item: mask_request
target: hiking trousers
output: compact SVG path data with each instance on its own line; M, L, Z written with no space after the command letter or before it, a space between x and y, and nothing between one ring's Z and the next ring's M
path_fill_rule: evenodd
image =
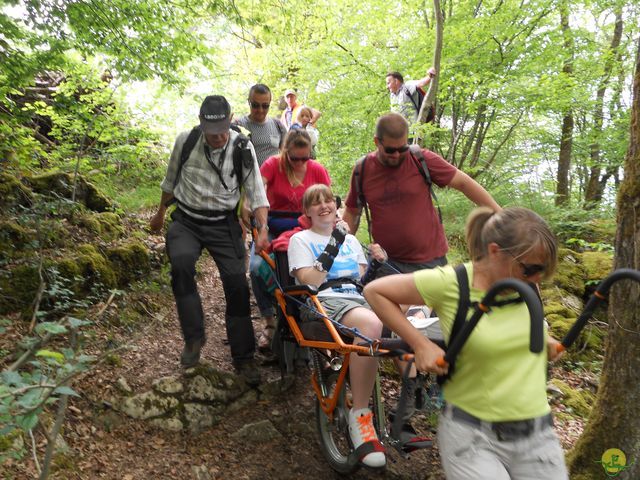
M196 264L201 255L203 249L207 249L217 265L222 283L226 302L225 323L232 358L235 363L241 363L254 357L255 347L254 331L250 315L249 289L246 274L245 251L241 227L235 215L231 213L224 219L217 221L199 221L177 209L172 215L173 222L169 226L166 237L166 245L171 267L172 286L184 340L188 344L205 338L204 317L202 305L196 282Z
M498 439L496 433L489 428L471 425L448 415L446 407L439 417L437 439L443 467L447 480L569 480L564 458L564 454L554 429L550 426L537 430L529 436L505 441Z

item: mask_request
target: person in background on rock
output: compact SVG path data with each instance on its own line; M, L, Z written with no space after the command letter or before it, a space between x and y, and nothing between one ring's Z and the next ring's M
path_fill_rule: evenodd
M417 107L417 90L429 84L436 75L436 68L430 67L426 76L418 80L404 82L403 76L398 72L389 72L386 77L386 84L390 94L390 99L391 111L399 113L411 124L416 123L419 113Z
M245 247L242 238L242 230L236 214L242 187L258 224L257 248L268 246L267 229L267 214L269 205L253 147L250 142L243 143L238 133L230 129L231 107L223 96L215 95L206 97L200 108L199 136L187 160L181 167L181 151L191 132L183 132L177 137L170 159L166 175L161 185L162 193L159 209L150 222L151 231L160 231L163 227L167 205L175 201L177 205L166 235L166 245L171 267L172 286L185 344L180 363L185 367L194 366L199 361L201 349L205 342L204 313L195 278L197 261L204 247L209 251L219 270L226 301L225 324L234 367L252 386L260 383L260 375L254 359L255 341L250 314L249 288L246 277ZM235 172L233 158L241 158L242 172Z
M268 158L260 169L270 206L268 217L269 236L274 239L283 232L295 228L298 224L297 219L302 213L302 200L304 192L311 186L319 183L330 185L329 175L324 166L310 158L311 152L311 139L305 130L291 130L287 133L280 155ZM252 287L264 324L264 330L258 341L258 349L264 353L269 353L276 324L274 314L272 296L269 292L266 284L259 274L262 258L255 254L256 249L251 249L250 268Z
M236 120L236 124L247 129L250 133L250 138L255 150L258 163L261 166L267 158L278 154L286 133L286 129L282 123L277 118L269 117L268 113L271 105L272 95L268 86L263 84L255 84L249 89L248 102L250 109L250 113Z
M530 353L530 314L525 303L519 302L492 307L488 317L482 318L469 337L456 361L455 373L444 383L443 391L446 404L438 421L438 445L446 478L450 480L541 479L568 480L563 451L555 432L546 393L547 362L557 358L559 342L548 335L545 348L541 353ZM497 212L482 206L473 211L467 219L466 238L471 261L465 265L470 287L470 302L479 302L497 281L512 278L536 284L551 277L557 264L557 241L545 221L533 211L524 208L510 207ZM423 270L410 274L389 276L376 280L365 287L364 296L380 319L410 345L415 353L415 363L418 370L445 374L447 369L437 365L436 361L445 352L421 334L405 317L399 305L425 303L437 310L445 338L448 344L457 310L460 291L454 267L447 266Z
M311 227L295 234L291 237L288 250L289 271L299 284L313 285L319 288L318 299L331 319L352 328L356 328L368 338L380 338L382 325L357 289L356 285L349 283L349 278L358 283L365 270L367 261L359 241L352 235L348 234L344 222L337 222L336 202L330 187L325 185L314 185L307 189L303 197L303 212L310 219ZM377 358L351 353L349 371L352 396L352 405L348 420L350 436L359 461L370 468L383 468L387 462L372 422L372 412L368 404L374 385L378 364ZM317 320L315 313L300 309L303 320ZM326 281L339 280L339 285L325 285ZM354 343L360 342L361 338L355 337Z
M287 129L290 129L292 125L297 119L299 110L304 107L304 105L297 103L297 93L292 89L286 90L284 95L287 106L281 116L281 120ZM310 122L315 128L317 120L321 117L321 112L315 109L311 108L312 116Z
M318 129L314 127L311 123L312 115L313 115L312 110L308 107L301 107L298 113L297 119L295 123L291 125L291 129L299 129L304 130L308 133L311 140L312 150L312 158L316 159L316 152L315 148L318 142L319 138L319 133Z

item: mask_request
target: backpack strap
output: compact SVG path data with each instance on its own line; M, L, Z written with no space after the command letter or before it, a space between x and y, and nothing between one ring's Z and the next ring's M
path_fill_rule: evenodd
M403 84L403 89L405 94L409 97L417 113L419 114L420 109L418 104L414 98L414 97L410 92L408 88L404 85ZM416 95L418 92L418 87L416 87Z
M173 186L174 190L179 182L180 177L182 169L184 165L188 159L196 144L201 134L200 126L196 126L191 130L182 146L180 155L180 159Z
M456 314L447 345L451 344L456 336L460 333L467 319L468 313L471 306L470 297L470 291L467 271L464 264L459 264L454 267L459 290L458 304ZM452 362L449 366L448 373L445 375L438 375L437 380L438 384L442 385L447 380L451 377L455 369L455 362Z
M233 171L238 181L238 188L240 189L251 173L253 169L253 156L251 155L251 151L249 147L249 138L242 133L239 132L233 143L233 151L232 155L233 159ZM243 176L244 172L246 172L246 176Z
M282 147L286 133L285 127L284 126L280 120L274 117L272 117L274 121L276 127L280 135L280 136L279 148L283 148Z
M355 166L353 174L355 178L354 181L356 192L356 206L364 211L367 222L367 226L370 243L373 243L372 234L372 229L368 207L364 194L363 188L364 168L367 155L365 155L357 160Z
M432 182L429 170L421 148L419 145L410 145L410 151L413 158L428 188L430 194L432 198L434 206L437 208L439 219L441 224L443 223L441 209L437 197L433 188Z

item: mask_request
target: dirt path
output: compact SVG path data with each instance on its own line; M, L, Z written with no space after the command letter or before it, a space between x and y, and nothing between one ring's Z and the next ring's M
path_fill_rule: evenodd
M199 479L317 479L338 478L326 464L319 449L314 420L314 404L309 381L310 372L305 367L299 370L292 388L274 400L262 400L229 416L221 423L198 434L168 432L154 428L145 421L130 419L109 407L120 394L117 382L123 378L135 394L148 390L155 379L171 375L180 375L179 356L183 345L177 318L171 297L165 306L164 319L156 322L151 335L132 340L122 333L110 335L107 343L112 346L129 342L132 346L115 357L109 365L102 365L75 386L83 395L71 401L64 430L64 438L69 448L68 453L57 458L59 469L51 478L70 479ZM208 341L202 352L202 360L219 369L232 371L228 346L224 345L224 301L221 284L214 263L209 259L200 265L201 276L199 284L205 310ZM360 472L352 478L427 479L442 479L436 451L426 450L414 454L409 461L391 453L386 473ZM232 435L245 425L269 419L281 436L267 443L235 440ZM24 474L35 476L35 466L31 458L25 458L20 466L14 464L10 470L19 478ZM263 379L269 381L281 378L278 366L265 364L260 367ZM261 327L257 320L253 322L258 333ZM393 385L394 380L385 380L385 385ZM254 318L259 317L253 305Z
M293 387L274 400L259 399L257 403L230 415L221 423L198 434L168 432L154 428L144 421L135 420L118 413L109 407L120 394L117 380L124 379L136 394L147 390L156 378L182 374L178 358L183 345L172 297L167 290L166 306L157 306L152 333L136 339L134 334L102 332L108 345L131 344L131 348L125 350L108 365L102 365L75 386L83 395L71 401L63 434L70 450L57 459L59 470L50 478L71 479L193 479L202 480L225 479L316 479L339 478L326 464L319 449L314 420L314 403L309 382L309 369L298 369ZM224 343L224 301L221 284L214 263L208 259L201 263L199 284L205 310L208 341L203 350L202 360L219 369L232 371L228 347ZM394 452L389 453L388 469L383 474L361 471L352 478L419 479L444 479L435 448L414 453L409 460L401 458ZM236 440L232 435L245 425L269 419L279 433L279 437L266 443ZM20 464L11 465L9 478L35 477L35 467L31 458L27 458ZM581 425L560 425L559 431L565 448L570 447L582 429ZM260 367L264 381L277 380L280 376L277 366L265 364ZM382 386L387 398L393 398L397 392L396 379L384 377ZM421 434L428 434L424 417L418 416L413 422ZM572 434L561 433L571 426ZM261 329L255 320L256 333ZM254 319L258 317L254 304Z

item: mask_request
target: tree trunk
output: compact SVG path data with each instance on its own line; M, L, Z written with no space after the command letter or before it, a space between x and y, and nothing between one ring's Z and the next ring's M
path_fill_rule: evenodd
M432 120L435 116L436 98L438 88L443 42L443 17L440 2L440 0L433 0L434 11L436 18L436 38L434 50L433 66L438 73L429 84L429 88L426 94L420 109L418 117L418 123L425 123L430 113Z
M590 155L591 169L585 193L585 198L584 205L586 209L591 209L598 205L602 197L604 189L600 180L600 175L602 170L599 139L602 133L604 113L604 100L614 63L617 57L617 51L619 47L623 30L622 7L618 7L616 11L616 19L614 31L609 49L605 56L604 73L601 79L597 93L593 119L593 135L595 140L590 146Z
M616 448L626 455L626 468L615 477L624 480L637 480L640 476L640 416L638 410L640 403L640 285L624 279L612 287L609 308L609 331L600 385L595 404L585 431L569 455L568 460L572 480L577 480L606 477L601 461L606 450ZM625 162L624 177L618 195L617 229L615 247L615 268L640 268L640 256L637 249L640 244L640 139L640 43L639 39L633 88L634 100L631 115L630 140Z
M569 201L569 174L571 162L574 122L572 110L570 105L565 112L562 123L559 155L557 175L557 181L555 202L556 206L566 205ZM566 58L564 62L562 71L565 76L569 77L573 77L573 39L569 24L569 16L568 7L564 1L560 7L561 24L563 35L563 41Z

